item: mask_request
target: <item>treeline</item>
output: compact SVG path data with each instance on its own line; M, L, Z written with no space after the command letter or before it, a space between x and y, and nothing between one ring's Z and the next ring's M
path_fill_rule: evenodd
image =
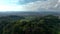
M57 16L50 15L44 16L12 16L14 15L10 16L0 17L0 34L60 34L60 18Z

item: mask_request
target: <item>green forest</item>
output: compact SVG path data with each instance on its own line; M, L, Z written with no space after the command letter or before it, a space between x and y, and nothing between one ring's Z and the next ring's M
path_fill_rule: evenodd
M59 16L50 15L42 16L36 15L38 16L21 16L12 15L8 16L1 16L0 19L0 34L60 34L60 20Z

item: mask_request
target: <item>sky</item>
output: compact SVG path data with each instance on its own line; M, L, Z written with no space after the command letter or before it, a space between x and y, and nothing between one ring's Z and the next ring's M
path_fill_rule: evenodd
M0 11L4 11L2 12L7 11L60 11L60 0L0 0Z

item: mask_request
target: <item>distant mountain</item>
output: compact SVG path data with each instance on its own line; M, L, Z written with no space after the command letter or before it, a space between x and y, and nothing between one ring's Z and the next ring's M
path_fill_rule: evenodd
M39 12L35 11L37 12L0 12L0 16L4 16L13 15L23 16L28 15L39 15L41 16L44 15L42 16L47 15L56 15L60 16L60 12L58 11L37 11Z

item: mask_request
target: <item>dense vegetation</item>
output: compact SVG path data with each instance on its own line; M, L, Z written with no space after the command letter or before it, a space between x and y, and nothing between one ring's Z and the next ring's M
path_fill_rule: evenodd
M45 16L16 16L10 15L12 16L8 16L0 17L0 34L60 34L60 20L58 16L49 15Z

